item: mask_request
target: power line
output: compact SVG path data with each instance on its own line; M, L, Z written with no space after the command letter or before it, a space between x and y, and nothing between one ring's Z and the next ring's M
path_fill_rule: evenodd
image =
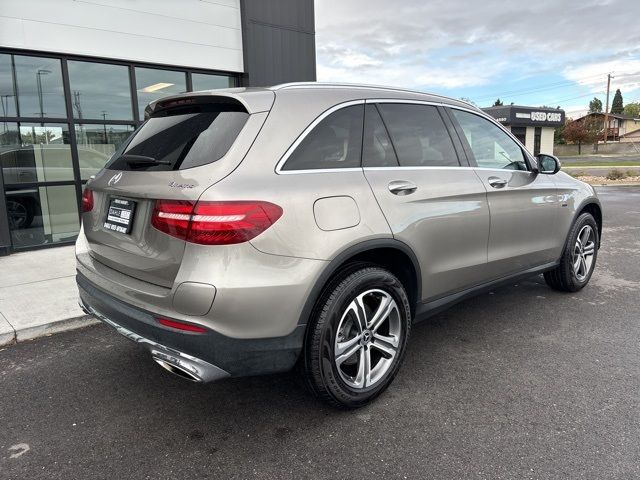
M533 93L539 90L552 89L564 85L570 85L578 83L587 79L598 77L606 74L606 72L583 77L575 80L567 80L546 84L542 84L537 86L503 92L496 94L483 95L483 96L477 98L478 101L491 98L498 97L517 96L529 93Z

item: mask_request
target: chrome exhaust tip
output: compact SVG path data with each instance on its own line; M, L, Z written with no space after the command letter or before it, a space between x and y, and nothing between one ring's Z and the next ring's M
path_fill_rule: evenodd
M189 381L200 383L203 381L193 373L178 365L170 363L165 360L158 357L159 356L152 355L152 359L159 365L164 369L171 373Z

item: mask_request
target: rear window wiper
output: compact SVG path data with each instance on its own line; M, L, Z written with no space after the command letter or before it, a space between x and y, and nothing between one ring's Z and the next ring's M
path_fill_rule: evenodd
M122 154L118 160L124 160L128 164L132 166L143 166L166 165L172 165L172 161L163 160L159 160L149 156L138 155L128 154Z

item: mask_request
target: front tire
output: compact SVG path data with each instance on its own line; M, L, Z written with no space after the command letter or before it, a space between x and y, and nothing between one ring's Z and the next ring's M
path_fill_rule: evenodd
M370 402L388 387L397 373L404 356L411 326L411 311L408 297L402 283L390 272L380 267L359 265L345 270L329 284L323 293L311 320L303 354L303 371L307 384L315 395L332 405L341 408L358 408Z
M559 265L554 269L544 273L545 282L553 289L568 292L575 292L581 290L589 281L595 268L597 258L599 242L599 233L596 221L590 213L583 213L576 220L567 238L563 254Z

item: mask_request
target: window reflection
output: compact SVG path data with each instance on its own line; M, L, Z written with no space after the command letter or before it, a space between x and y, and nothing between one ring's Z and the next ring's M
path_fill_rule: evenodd
M229 76L205 74L200 74L192 73L192 86L194 91L236 87L235 86L235 78Z
M128 67L119 65L112 65L81 61L69 61L68 65L73 115L76 119L91 119L128 120L132 119L132 107Z
M0 161L5 184L18 184L52 181L74 180L68 128L67 124L49 124L13 123L6 125L7 129L0 136Z
M5 191L12 244L16 248L26 247L72 240L76 237L79 230L78 211L75 186L71 185L63 186L35 187L7 187Z
M7 54L0 54L0 114L3 116L16 116L16 93L14 88L13 79L12 62L11 55Z
M57 118L66 117L66 111L60 59L13 55L17 85L19 114L23 117L53 117Z
M133 131L134 127L130 125L112 125L80 124L75 126L76 137L78 148L78 154L80 167L81 179L86 180L103 168L106 163L116 150L130 135Z
M138 105L140 120L144 119L144 111L146 106L152 101L169 95L182 93L186 91L186 74L182 72L145 68L135 68L136 80L136 85L138 100Z

